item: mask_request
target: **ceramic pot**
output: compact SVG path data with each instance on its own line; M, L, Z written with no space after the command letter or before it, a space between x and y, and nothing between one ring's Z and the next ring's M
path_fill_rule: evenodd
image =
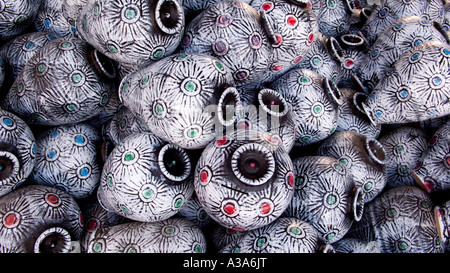
M108 101L115 87L114 82L110 82L115 76L115 69L110 60L81 40L74 37L63 37L49 42L36 53L25 65L13 84L4 101L4 106L21 117L29 124L55 126L85 121L97 115Z
M421 157L416 162L417 164L412 174L418 185L428 192L435 192L444 191L450 189L450 160L449 149L450 121L440 127L431 138L428 143L428 147L425 147Z
M126 107L122 106L114 116L109 120L103 124L102 129L103 136L115 146L122 142L125 138L135 133L139 133L149 131L143 122L137 118L137 116L133 113Z
M341 93L337 87L330 79L322 77L317 73L311 70L305 69L296 69L288 72L273 83L272 88L281 94L288 103L292 106L292 110L297 129L295 146L304 146L321 141L328 137L336 131L339 113L339 108L342 103Z
M282 147L278 141L272 142L269 135L262 133L256 134L248 139L238 133L232 135L228 135L209 144L203 151L198 161L195 172L194 187L199 200L211 218L225 227L237 230L249 230L258 228L270 223L280 216L288 205L293 195L293 183L294 179L292 162L288 154Z
M250 231L240 231L232 229L227 228L214 222L215 224L211 230L210 233L205 233L205 236L209 234L211 238L206 237L210 240L212 246L208 249L214 253L217 253L227 246L233 242L237 241L238 239L248 233Z
M441 26L435 22L430 21L418 16L403 17L389 25L384 31L380 33L376 41L372 44L360 66L360 78L364 85L372 89L383 78L388 74L392 66L404 52L424 42L437 40L447 44L448 38L447 34L443 31Z
M71 251L73 241L77 241L81 238L82 232L82 213L76 201L69 195L57 189L50 187L38 185L29 185L13 191L0 199L0 212L3 220L0 229L1 252L8 253L63 253Z
M348 1L323 0L323 7L322 12L318 15L319 21L319 31L325 35L329 37L336 37L346 33L349 33L350 27L354 20L353 11L350 6Z
M336 131L336 132L349 131L354 131L371 138L377 139L382 130L381 125L377 125L373 124L367 116L363 109L361 105L366 99L367 95L363 92L348 88L340 88L343 103L340 107L340 109Z
M220 1L212 5L200 14L186 26L185 32L181 44L181 51L188 53L202 53L207 54L219 59L224 65L230 69L237 86L242 86L259 80L270 67L272 59L272 48L261 22L261 15L256 9L241 1L236 1L228 0L226 1Z
M364 241L376 241L379 245L382 253L443 253L445 242L440 239L433 210L433 203L429 195L418 187L412 186L403 186L388 190L366 205L363 217L354 227L351 233L352 237L360 239Z
M36 160L36 144L34 134L26 123L16 115L4 110L0 110L0 140L1 144L0 153L0 180L1 184L0 191L0 197L14 190L26 181L35 166Z
M131 110L136 116L144 121L146 125L154 134L168 142L176 144L186 149L200 149L205 147L215 138L214 121L211 117L211 111L216 112L221 94L229 87L233 85L233 80L231 74L221 61L216 58L200 53L181 53L166 58L134 73L130 74L123 79L119 91L119 96L125 107Z
M177 0L161 0L145 1L141 0L133 3L89 0L84 6L77 19L76 26L78 34L81 38L90 44L105 55L112 59L120 62L132 64L147 65L173 53L180 43L185 24L184 19L184 13L181 2Z
M43 32L31 32L29 33L23 34L9 41L3 45L0 50L0 56L4 62L5 74L5 80L1 87L2 87L2 98L4 98L20 72L28 61L32 57L44 46L49 42L56 39L55 35Z
M83 8L86 4L87 4L88 0L63 0L62 3L62 13L66 20L69 24L72 32L76 35L77 35L76 24L77 19Z
M269 134L274 141L279 141L280 143L287 152L290 152L295 143L296 125L292 112L291 107L282 96L281 94L269 88L266 88L259 91L256 98L253 103L247 102L240 104L239 99L239 95L235 89L226 90L222 95L218 107L218 115L219 123L225 126L225 131L223 135L230 134L230 129L240 131L245 131L249 130L249 134L253 131L263 132ZM228 110L226 107L231 105L231 100L236 100L235 106ZM234 116L226 112L235 109ZM226 94L227 91L231 94ZM229 127L232 123L232 128Z
M83 215L84 222L82 238L80 239L81 252L87 252L88 248L89 240L90 236L94 233L99 229L113 226L117 225L122 224L129 220L113 212L107 211L103 208L97 200L91 200L86 202L81 206L81 210Z
M342 49L339 43L335 37L328 37L321 33L317 33L316 37L310 49L303 59L295 66L295 69L308 69L312 70L316 72L323 77L331 79L331 81L337 84L340 82L342 70L341 61L342 63L341 55Z
M324 156L329 156L338 159L342 164L346 166L349 171L353 176L354 183L362 192L364 202L366 203L372 200L383 190L387 183L386 168L386 153L384 148L377 140L365 136L354 131L343 131L338 132L331 136L322 143L317 150L317 155Z
M413 177L412 172L428 146L428 137L422 129L409 126L403 126L388 132L378 140L383 147L386 153L386 158L385 162L386 166L387 181L386 188L392 188L400 186L417 186L417 184Z
M186 201L185 205L179 210L176 216L179 216L184 218L192 222L197 225L200 229L205 230L209 228L212 224L213 222L212 218L208 215L206 211L201 204L198 199L194 196L192 197Z
M192 180L191 160L188 154L178 146L166 143L151 133L136 133L126 138L113 149L104 164L97 196L101 204L106 210L115 212L122 216L135 221L152 222L164 220L174 216L192 195L194 191Z
M430 1L424 0L415 1L393 0L382 0L380 5L374 6L371 14L362 28L361 32L369 44L374 43L380 34L391 24L402 17L413 16L417 16L424 17L432 21L442 21L444 4L442 0L434 0Z
M69 23L63 12L63 1L55 0L43 0L38 13L35 19L34 24L35 29L40 32L46 32L54 35L58 37L62 37L72 35L74 35L74 29Z
M446 243L446 250L448 250L448 245L450 226L450 201L446 201L445 203L437 205L434 209L434 213L437 225L438 233L441 241Z
M283 214L289 217L294 217L307 222L313 226L318 232L321 239L326 243L331 244L343 238L355 221L359 221L362 215L364 209L364 205L362 191L356 186L348 169L336 159L328 156L303 156L293 160L296 178L295 185L295 194L289 206Z
M449 77L449 69L450 45L436 40L422 43L405 52L401 56L395 63L391 72L384 77L375 87L363 105L362 105L369 118L376 124L402 124L422 121L444 116L450 114L450 109L446 102L450 82Z
M332 245L336 253L380 253L380 249L378 243L375 241L369 242L365 242L359 239L353 238L345 238L338 241Z
M131 222L98 229L90 238L89 245L87 252L90 253L202 253L206 252L206 240L201 230L193 223L185 219L179 218L172 218L165 220L151 223L139 222Z
M36 184L49 186L57 188L69 194L76 199L82 199L95 195L99 182L102 169L99 152L100 140L100 135L96 128L84 123L72 125L63 125L54 127L40 132L36 137L36 144L37 148L36 157L36 164L30 177Z
M2 22L2 26L0 28L0 41L5 42L21 34L25 33L28 27L32 25L39 11L39 8L43 0L3 0L0 9L0 21Z
M334 252L331 246L326 246L321 239L316 229L311 225L299 219L286 217L281 217L274 222L258 229L252 230L226 246L219 252L224 253L307 253L330 252Z

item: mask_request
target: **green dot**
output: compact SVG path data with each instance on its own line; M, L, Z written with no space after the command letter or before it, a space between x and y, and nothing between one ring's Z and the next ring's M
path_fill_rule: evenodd
M165 233L169 234L173 234L175 232L175 228L171 226L169 226L164 229Z
M193 82L191 81L187 81L189 82L186 82L184 86L185 90L187 90L189 92L193 92L197 89L197 85Z
M442 242L439 236L435 238L435 244L439 246L440 246Z
M313 63L318 66L319 65L321 64L321 59L317 57L313 58Z
M336 235L335 233L331 233L326 235L326 240L328 240L328 241L334 238Z
M305 181L304 177L300 176L299 175L296 179L295 184L295 186L299 186L303 184Z
M348 166L349 161L347 160L349 159L342 158L344 159L340 159L340 161L343 165Z
M93 246L94 253L95 252L100 252L102 249L103 248L101 243L95 243Z
M137 253L137 251L134 247L130 247L127 252L128 253Z
M216 61L215 64L218 69L223 70L224 67L222 63L218 61Z
M401 153L405 150L403 146L402 145L398 145L396 148L397 153Z
M164 107L159 103L155 106L155 110L154 110L156 115L161 116L164 112Z
M130 211L129 210L125 205L121 205L120 208L120 209L126 213Z
M298 235L300 233L300 229L297 227L291 227L290 230L290 232L296 235Z
M108 177L107 180L107 182L108 186L112 187L113 185L113 181L112 177Z
M193 138L195 138L197 136L198 132L197 130L193 129L192 129L188 131L188 137Z
M373 187L373 183L372 182L368 182L364 184L364 189L368 191L372 189Z
M158 59L162 57L163 57L164 54L163 50L159 49L155 51L153 55L154 58Z
M336 163L335 168L338 172L343 172L343 167L341 165L337 164Z
M63 42L62 45L63 48L67 48L72 46L72 43L68 42Z
M178 56L177 55L177 60L182 60L186 58L188 56L186 54L182 54Z
M146 199L150 199L153 195L154 194L153 190L149 189L147 189L142 192L142 196Z
M17 86L17 90L20 94L23 90L23 85L22 84L18 84Z
M149 76L144 76L141 80L141 84L143 85L147 84L149 80Z
M202 247L198 244L194 247L195 254L196 253L202 253L203 251Z
M206 211L205 210L201 210L199 214L199 219L202 220L206 220L208 217L208 215Z
M41 73L45 72L46 68L46 65L44 64L39 64L37 69L39 69L37 70Z
M82 78L82 75L78 73L74 73L71 78L74 83L78 83L81 82Z
M262 247L266 242L267 241L266 238L262 237L257 240L257 245L258 247Z
M124 161L132 161L135 157L134 153L128 153L126 154L124 159L126 160Z
M101 101L101 105L105 105L107 104L109 100L109 96L106 94L102 96Z
M67 110L71 111L75 111L77 108L78 107L74 104L68 104L66 107Z
M117 53L118 52L118 48L117 47L113 45L109 45L109 48L108 46L109 51L113 53Z
M241 249L238 247L237 247L233 249L232 252L233 253L240 253Z
M310 80L306 77L301 77L300 80L302 83L308 83Z
M327 198L327 204L332 205L334 205L336 203L337 199L335 195L329 195Z
M397 215L397 211L394 209L389 209L387 213L389 217L393 217Z
M322 112L323 108L320 106L318 105L314 107L313 110L316 114L320 114Z
M408 243L404 241L399 241L398 244L399 249L402 250L406 250L408 247Z
M125 17L129 20L131 20L135 18L136 16L136 11L132 8L127 8L125 11Z
M19 16L16 20L16 24L20 24L24 22L27 18L24 16Z
M304 136L306 137L302 137L301 140L303 142L309 142L311 138L308 136Z
M96 16L99 15L100 8L99 8L98 4L96 4L93 9L94 16L95 14Z
M400 167L400 171L402 174L406 174L409 173L409 169L408 166L404 165L401 165Z
M183 203L183 199L182 198L178 198L175 202L174 206L176 207L174 208L180 208L181 207Z
M428 201L424 200L423 199L420 203L421 207L427 209L431 207L430 203Z

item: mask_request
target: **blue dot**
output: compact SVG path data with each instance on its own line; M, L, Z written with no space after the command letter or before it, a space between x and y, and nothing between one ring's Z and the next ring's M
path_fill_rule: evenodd
M52 23L51 20L52 19L47 18L45 19L44 20L44 24L46 27L50 27Z
M372 55L371 53L372 57L376 57L378 54L379 53L378 50L376 50L372 51Z
M4 118L3 120L3 124L5 124L7 126L12 126L13 125L13 121L9 118Z
M32 49L34 47L34 43L30 41L26 43L25 46L27 49Z
M50 136L51 138L55 138L59 136L60 135L59 131L57 131L53 132Z
M395 27L395 28L399 29L404 25L402 23L398 23Z
M77 135L75 138L75 142L79 144L84 144L86 140L85 141L85 137L81 135Z
M450 54L450 50L449 49L445 49L443 50L444 54L445 55L449 56Z
M33 154L36 154L36 146L34 143L32 146L32 150Z
M437 76L432 79L433 84L438 85L440 85L442 83L442 79L439 77Z
M400 93L400 97L405 98L407 98L409 94L410 93L406 90L402 90Z
M380 117L384 114L380 111L378 111L374 114L378 117Z
M47 152L47 157L51 159L54 159L56 157L57 153L54 149L49 149Z
M416 41L414 43L415 47L416 46L422 43L422 41L420 40Z
M419 59L420 55L420 53L416 53L411 56L411 60L415 61Z
M84 177L88 176L90 172L88 168L84 167L82 168L81 168L79 172L80 176Z

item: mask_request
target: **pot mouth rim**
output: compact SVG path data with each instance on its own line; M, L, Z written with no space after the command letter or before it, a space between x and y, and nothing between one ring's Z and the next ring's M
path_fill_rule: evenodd
M228 126L234 123L237 117L236 118L236 113L238 113L241 107L241 103L239 91L234 87L229 87L225 89L225 90L222 94L219 100L217 110L217 117L220 123L225 126ZM228 105L224 105L225 99L228 95L230 95L234 97L234 101L235 105L233 105L234 109L233 119L227 119L227 117L226 116L224 120L224 114L223 107Z
M185 20L184 13L184 11L182 7L178 1L174 0L158 0L154 11L156 23L159 29L163 32L168 35L174 35L178 33L179 31L183 29ZM179 17L175 25L171 27L169 27L164 24L160 13L163 6L163 5L167 3L169 3L173 4L176 9L176 12Z
M325 79L324 77L324 88L329 97L331 98L333 102L334 102L339 106L341 106L343 103L343 97L341 92L335 82L334 82L330 79L326 77Z
M385 165L386 157L386 153L382 144L378 141L376 139L367 137L365 141L365 147L369 157L371 160L380 165Z
M108 79L115 79L117 75L116 70L113 63L113 60L109 58L105 55L96 49L94 49L92 53L93 59L93 60L95 63L97 68L100 69L100 72L105 75ZM112 71L109 71L109 70L105 68L105 65L103 61L102 63L102 58L106 58L106 60L112 68Z
M52 235L55 234L59 235L59 238L61 238L63 243L59 252L57 253L68 253L72 250L71 249L72 242L70 233L65 229L61 227L57 226L53 227L51 227L45 230L39 235L34 244L34 253L42 253L41 250L41 244L47 237Z
M185 180L190 176L191 172L191 167L192 165L189 156L185 150L179 146L171 143L170 143L163 146L159 152L158 157L158 165L164 176L168 179L174 182L181 182ZM176 151L183 158L181 158L184 164L183 169L181 174L177 175L170 172L167 168L165 164L165 156L170 149Z
M287 102L283 96L275 90L267 88L266 88L259 90L257 101L258 99L258 104L268 113L273 116L281 117L285 116L288 112L289 110L289 106ZM275 97L275 99L279 100L279 107L282 107L281 111L271 110L265 102L264 97L266 95L273 96Z
M364 210L364 193L362 189L363 188L357 187L355 190L353 201L353 216L355 221L360 221L362 218Z
M0 151L0 159L4 159L3 158L8 161L12 164L12 167L9 174L4 178L2 179L0 179L0 181L9 179L13 177L18 175L20 171L20 163L19 159L14 153L7 151ZM3 165L1 166L1 171L3 171L5 169Z

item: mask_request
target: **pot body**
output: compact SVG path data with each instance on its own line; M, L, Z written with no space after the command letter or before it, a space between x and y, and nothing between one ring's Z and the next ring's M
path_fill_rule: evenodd
M206 240L201 230L193 223L185 219L177 218L172 218L165 220L151 223L137 222L133 222L116 225L99 229L90 237L88 249L87 253L202 253L206 252Z
M43 0L7 0L3 1L2 10L0 13L0 21L2 21L2 25L0 29L0 39L3 43L19 35L24 33L28 27L32 25L39 11L39 7L40 7Z

